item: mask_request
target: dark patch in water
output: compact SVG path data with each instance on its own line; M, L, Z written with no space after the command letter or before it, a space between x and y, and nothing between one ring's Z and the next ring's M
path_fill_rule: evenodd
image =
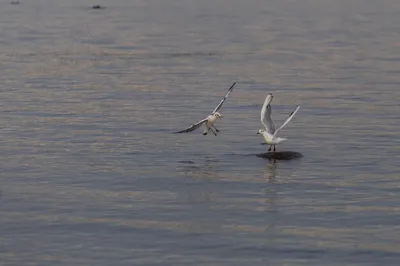
M99 5L94 5L93 4L92 9L103 9L106 7Z
M301 153L289 151L282 151L278 152L270 152L258 154L255 156L267 159L280 160L290 160L300 158L303 156Z
M177 162L181 163L190 164L194 164L195 162L188 160L182 160Z

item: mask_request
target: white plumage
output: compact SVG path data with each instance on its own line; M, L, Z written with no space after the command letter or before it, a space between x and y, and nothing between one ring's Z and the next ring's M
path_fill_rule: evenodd
M203 135L207 135L207 134L210 130L216 137L216 132L220 132L214 125L216 122L217 118L222 119L223 116L218 112L229 95L233 90L234 85L235 86L236 82L234 82L223 99L218 104L210 115L187 128L183 130L174 133L186 133L191 132L197 129L203 124L205 125L203 133Z
M276 150L275 145L280 143L285 140L287 139L285 138L281 138L277 136L278 132L291 121L300 108L300 105L297 106L294 111L291 112L289 116L286 120L282 125L282 126L275 130L275 126L271 118L271 113L272 109L270 104L273 98L272 94L268 93L265 99L263 106L261 110L261 122L264 126L265 129L260 129L257 134L262 134L265 140L266 144L271 145L268 151L271 151L273 145L275 152Z

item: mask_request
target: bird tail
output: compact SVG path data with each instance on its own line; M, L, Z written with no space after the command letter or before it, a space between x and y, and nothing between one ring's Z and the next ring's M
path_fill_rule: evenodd
M276 140L277 138L278 143L282 142L288 139L286 138L277 137Z

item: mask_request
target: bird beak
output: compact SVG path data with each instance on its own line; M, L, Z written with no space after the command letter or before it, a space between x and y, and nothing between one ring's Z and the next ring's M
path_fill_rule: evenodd
M222 121L223 116L221 114L220 118Z
M260 134L258 131L257 134Z

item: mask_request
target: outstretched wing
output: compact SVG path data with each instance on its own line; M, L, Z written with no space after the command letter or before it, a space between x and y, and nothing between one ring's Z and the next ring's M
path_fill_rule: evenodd
M226 95L225 96L216 107L213 111L212 114L213 114L219 110L222 106L224 102L232 91L233 91L233 87L234 87L236 83L235 81L229 89Z
M277 134L279 130L280 131L285 125L289 123L298 111L300 109L300 105L298 105L295 109L295 110L291 112L289 116L286 120L282 125L282 126L277 129L274 134L274 138Z
M207 118L206 118L202 120L201 120L195 124L192 125L186 129L176 132L175 131L176 135L178 133L186 133L191 132L199 128L203 123L207 121Z
M268 93L265 99L263 106L261 110L261 122L264 126L267 132L272 135L273 134L275 133L275 126L272 121L271 116L271 107L270 102L271 102L273 97L271 93Z

